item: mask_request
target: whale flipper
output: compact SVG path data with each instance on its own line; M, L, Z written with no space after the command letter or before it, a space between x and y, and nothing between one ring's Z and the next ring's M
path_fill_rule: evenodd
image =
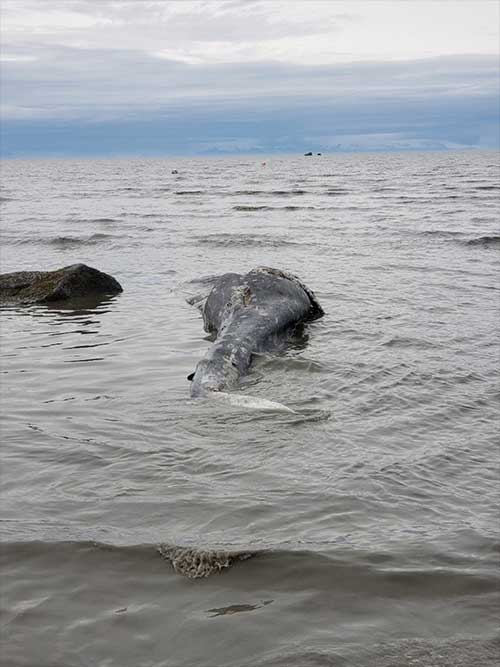
M217 391L210 394L210 398L218 398L226 401L234 407L239 407L249 409L278 412L283 412L291 414L297 414L297 412L285 405L277 402L266 399L245 394L239 394Z

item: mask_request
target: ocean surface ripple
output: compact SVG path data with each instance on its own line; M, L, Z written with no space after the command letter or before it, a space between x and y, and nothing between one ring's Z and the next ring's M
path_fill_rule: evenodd
M3 164L1 272L56 268L81 261L115 276L125 289L120 296L72 306L7 307L2 310L2 585L3 661L11 666L68 667L75 665L205 667L340 665L346 667L497 665L500 572L499 485L499 165L495 152L378 154L261 158L8 161ZM245 272L260 264L294 272L316 293L325 313L282 353L258 356L239 391L289 405L297 414L265 413L189 397L188 376L208 347L199 312L185 300L199 280L228 271Z

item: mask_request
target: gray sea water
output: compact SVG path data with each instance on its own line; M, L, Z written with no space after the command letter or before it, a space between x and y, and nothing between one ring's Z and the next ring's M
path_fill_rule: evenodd
M493 152L336 155L331 156L259 158L8 161L3 164L1 272L30 269L49 270L81 261L115 276L125 289L119 297L65 307L5 307L1 313L2 498L2 656L5 665L43 667L135 667L344 666L480 666L497 664L500 577L499 472L499 157ZM287 404L299 414L261 412L189 397L188 375L209 346L199 312L185 301L200 279L228 271L245 272L261 264L294 272L314 291L327 314L307 327L307 336L280 354L258 356L239 391ZM201 554L215 549L255 555L206 578L182 577L157 550L158 544L196 549Z

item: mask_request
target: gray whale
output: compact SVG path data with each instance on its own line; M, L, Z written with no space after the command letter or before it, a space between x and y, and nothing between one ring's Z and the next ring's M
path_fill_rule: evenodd
M253 355L273 347L280 338L285 339L291 330L299 324L321 317L324 313L315 296L296 276L283 271L266 267L259 267L244 275L229 272L217 279L202 308L205 330L214 337L214 342L203 359L197 364L195 372L187 378L192 380L191 397L199 397L214 392L224 392L235 387L239 379L249 368Z

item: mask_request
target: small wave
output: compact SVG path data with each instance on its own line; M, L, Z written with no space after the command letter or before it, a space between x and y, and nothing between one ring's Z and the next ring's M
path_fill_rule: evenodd
M288 210L292 211L305 210L326 210L320 207L308 206L298 206L288 205L280 208L275 209L278 210Z
M103 224L109 224L118 222L116 219L104 217L92 218L75 218L69 217L61 221L63 223L67 223L73 225L80 225ZM37 221L37 218L28 218L22 221L24 222Z
M420 233L420 235L425 236L434 236L446 238L453 237L462 237L465 235L463 232L443 230L426 230Z
M331 196L338 196L342 195L349 194L350 191L348 189L340 187L336 187L334 188L329 188L325 193L326 195Z
M101 554L103 564L106 554L110 554L117 559L126 559L135 561L138 568L143 567L145 562L159 554L172 565L174 572L191 579L207 577L227 569L239 561L243 561L257 555L259 551L243 549L206 548L193 546L181 546L167 543L153 544L139 544L119 545L87 540L81 541L69 541L47 542L37 541L15 542L4 542L3 549L4 556L16 560L20 558L30 558L34 555L44 556L47 563L62 562L70 562L72 556L78 553L82 555Z
M239 190L232 193L229 193L235 196L251 196L265 194L265 191L261 190Z
M489 247L496 246L500 245L500 235L485 235L477 238L469 239L466 243L467 246L478 246Z
M294 205L278 206L256 206L238 205L233 207L233 210L238 211L244 212L259 211L263 210L266 211L288 211L311 210L325 210L322 208L311 206L298 206Z
M46 237L14 239L11 241L15 245L47 245L59 247L66 247L77 246L94 245L113 238L115 237L112 235L101 233L96 233L88 237L81 237L67 236L63 235L51 238L46 238Z
M496 222L496 218L493 216L482 216L480 217L473 217L471 218L471 222L476 223L485 223Z
M261 235L232 234L222 233L198 237L194 240L196 244L213 246L214 247L255 247L259 248L266 247L278 247L296 245L306 245L303 243L298 244L296 241L291 241L285 238L261 234Z
M400 336L395 336L382 343L383 346L388 347L406 348L429 349L433 349L440 346L439 344L430 341L408 337Z
M444 239L448 238L453 239L462 245L469 246L495 247L500 244L500 235L486 235L470 239L463 238L467 236L466 232L453 231L449 230L426 230L418 233L422 236L440 237Z
M485 191L494 190L500 190L500 186L496 185L484 185L482 186L476 186L475 190L481 190Z
M239 190L232 193L235 196L253 196L257 195L272 196L298 196L307 194L307 191L302 189L293 189L291 190Z
M199 190L181 190L179 191L175 191L176 196L177 195L200 195L205 193L205 191Z
M11 201L15 201L15 199L11 197L0 197L0 203Z
M273 207L268 206L264 205L257 206L243 205L237 205L233 207L233 210L237 211L248 212L254 211L269 210L273 210Z
M48 244L55 245L93 245L106 240L113 238L112 236L107 234L101 233L96 233L88 237L84 238L80 237L62 236L56 237L47 241Z
M266 192L265 194L267 194L275 196L294 196L303 195L307 194L307 191L302 189L294 189L292 190L274 190Z
M234 565L256 557L263 563L260 573L253 568L252 577L258 575L271 586L282 579L290 590L301 590L305 587L323 590L326 583L334 582L337 590L348 590L361 582L365 589L405 599L413 597L453 596L489 593L498 586L499 577L489 569L471 571L470 562L459 557L430 552L426 555L426 562L402 564L400 555L375 552L368 553L350 549L346 551L344 539L340 539L336 546L333 542L304 546L287 544L245 543L224 545L218 542L210 544L178 544L167 542L127 543L115 544L89 540L26 541L2 542L3 557L12 562L37 557L40 567L59 568L70 567L77 554L84 559L89 558L94 568L97 560L104 567L110 567L115 560L128 561L128 566L138 570L150 567L152 562L161 556L172 565L174 572L190 578L201 578L220 573ZM492 564L496 563L498 552L498 541L487 539L480 547L484 557ZM304 580L291 576L298 571L303 574Z
M120 217L125 218L162 218L166 216L164 214L154 213L145 213L139 212L141 213L133 212L127 212L119 214Z

